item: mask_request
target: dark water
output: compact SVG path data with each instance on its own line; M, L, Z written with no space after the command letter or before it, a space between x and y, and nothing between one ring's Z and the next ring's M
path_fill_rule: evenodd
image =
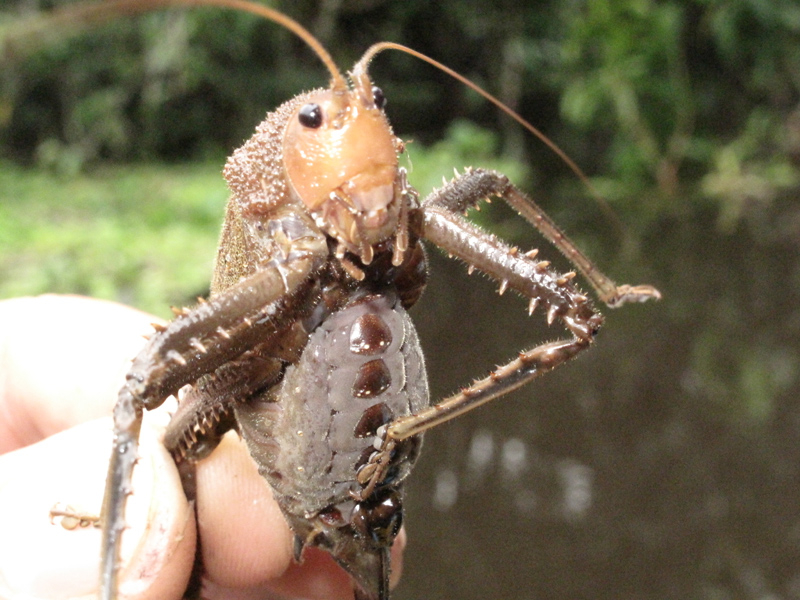
M602 311L608 318L593 350L508 398L482 408L427 434L422 460L409 483L406 522L410 536L404 576L395 596L400 600L425 598L668 599L800 598L800 257L799 228L742 224L736 233L720 233L711 217L664 222L643 243L641 264L624 264L612 273L620 282L656 284L664 294L663 302ZM439 397L474 379L522 348L563 335L557 328L547 332L542 314L528 320L522 301L499 299L488 282L443 267L447 260L432 252L432 284L414 313L426 352L433 396Z

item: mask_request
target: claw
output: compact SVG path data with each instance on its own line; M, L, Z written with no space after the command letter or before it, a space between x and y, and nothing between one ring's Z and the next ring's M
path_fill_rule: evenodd
M657 300L661 299L661 294L657 289L652 286L648 285L631 286L626 284L617 287L615 295L608 299L604 299L607 305L614 308L621 306L626 303L633 302L644 302L650 300Z
M293 558L296 563L301 563L302 553L305 546L305 542L300 536L295 534L293 544Z

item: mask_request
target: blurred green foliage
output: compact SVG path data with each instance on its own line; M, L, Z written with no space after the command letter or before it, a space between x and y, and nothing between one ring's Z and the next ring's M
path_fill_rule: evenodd
M5 297L46 293L75 293L125 302L165 317L169 314L169 305L193 304L197 295L206 294L220 223L220 212L226 198L226 190L217 165L202 164L170 167L144 166L124 169L109 167L96 170L90 176L66 177L42 171L35 172L4 162L0 164L0 187L2 194L0 205L0 296Z
M792 1L739 0L510 2L339 1L321 2L306 0L279 6L318 35L344 69L371 43L386 39L406 44L445 62L494 93L551 136L591 175L604 196L630 221L648 222L665 211L683 212L699 201L717 205L722 225L730 229L755 206L766 205L796 184L800 136L800 114L797 110L800 63L800 8ZM102 160L183 160L225 155L243 140L266 111L304 89L325 84L326 71L302 42L273 24L227 10L168 11L117 20L82 35L68 36L69 28L23 36L25 17L35 18L38 9L69 3L41 1L8 1L0 11L0 38L5 45L0 99L0 154L18 163L46 165L70 173ZM531 165L537 187L561 197L573 194L573 176L541 145L461 85L418 61L393 53L374 62L374 79L386 89L392 119L399 134L429 144L442 138L451 120L466 119L501 133L504 152Z

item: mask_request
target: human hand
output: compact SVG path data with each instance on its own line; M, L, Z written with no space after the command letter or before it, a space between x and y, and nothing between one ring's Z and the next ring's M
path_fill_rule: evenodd
M96 598L98 590L100 531L92 527L69 531L50 521L49 512L56 503L86 513L99 514L111 441L111 411L131 360L143 346L142 334L151 333L154 317L114 303L71 296L46 296L0 301L0 454L0 514L4 530L0 542L0 598L35 600ZM158 440L168 417L163 407L146 414L141 436L140 459L134 475L134 493L128 500L120 577L120 596L130 600L181 598L195 558L197 529L203 542L204 597L245 599L276 596L352 600L351 581L326 553L310 547L299 566L292 561L292 535L267 486L237 435L229 433L212 455L197 464L197 528L194 506L186 501L173 460ZM393 585L399 578L405 535L402 531L392 551Z

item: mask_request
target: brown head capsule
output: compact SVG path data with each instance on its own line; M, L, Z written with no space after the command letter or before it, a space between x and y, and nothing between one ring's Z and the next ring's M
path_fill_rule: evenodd
M323 90L309 95L288 120L283 141L283 152L285 172L292 191L303 204L321 228L348 250L360 256L365 263L370 263L369 247L394 235L401 202L396 198L398 166L397 152L398 142L382 110L383 101L375 102L371 84L367 78L365 87L359 87L360 81L351 90Z

